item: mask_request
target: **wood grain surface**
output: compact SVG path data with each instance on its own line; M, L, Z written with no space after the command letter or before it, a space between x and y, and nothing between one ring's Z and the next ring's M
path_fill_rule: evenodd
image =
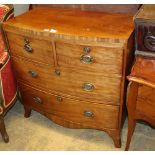
M20 35L14 34L16 33L9 33L11 32L7 33L7 37L9 41L9 46L11 50L11 55L14 56L19 56L23 57L27 59L32 59L30 60L35 61L37 62L46 64L46 63L54 66L53 54L52 49L52 43L47 41L41 40L31 37ZM33 50L32 52L29 52L24 49L25 42L24 39L28 39L29 40L29 44Z
M15 31L19 32L20 31L26 33L34 33L34 31L36 35L42 35L45 37L49 36L57 38L75 39L76 40L84 38L90 40L87 38L89 38L95 41L100 40L110 40L112 43L112 40L116 42L124 42L129 36L133 31L133 16L129 15L121 14L116 14L104 13L92 12L82 11L74 9L47 8L41 7L42 8L37 8L30 11L4 23L5 30L8 31Z
M155 99L154 95L155 93L155 89L147 86L141 85L141 87L139 87L138 91L138 95L137 100L136 109L140 112L146 115L147 116L152 117L150 118L155 119L155 109L154 111L155 103Z
M105 105L94 103L90 103L86 101L73 100L71 99L62 97L62 101L58 101L57 98L58 96L51 94L45 92L37 89L35 89L27 85L20 83L19 85L21 89L21 93L23 101L29 105L33 107L33 109L39 109L46 112L50 113L59 117L62 117L67 120L72 122L76 122L82 124L83 124L88 127L94 127L99 128L99 126L104 126L105 128L109 128L116 129L118 126L118 122L117 124L118 118L118 111L119 107L117 106ZM33 98L35 97L39 97L42 101L42 103L36 103ZM90 117L84 115L85 112L92 112L94 116Z
M126 75L129 71L129 67L132 61L133 39L133 25L132 16L121 14L102 13L83 11L74 9L42 8L36 8L5 23L3 26L7 35L12 58L12 62L16 78L19 84L19 88L22 97L25 110L25 117L29 117L33 109L41 113L55 122L66 127L79 128L94 128L106 131L112 138L116 147L121 147L121 129L123 122L123 110L126 92ZM23 48L25 43L24 40L25 36L29 41L28 45L33 48L33 53L27 53ZM84 48L90 48L89 52L84 51ZM92 88L92 91L86 91L86 88ZM91 61L91 63L85 63Z
M20 58L17 58L13 57L13 65L15 69L15 72L17 79L22 80L34 86L38 86L48 89L58 92L60 92L67 95L67 94L79 97L83 99L91 100L94 101L102 103L103 102L109 104L119 105L120 95L119 97L120 91L121 78L115 78L105 77L104 78L103 73L97 72L91 72L79 70L73 69L75 70L73 70L66 68L62 68L60 71L60 76L55 75L55 69L50 66L46 66L39 64L33 63L29 61L26 61ZM85 83L90 83L94 85L94 90L90 91L87 91L83 90L82 85ZM33 78L29 71L33 71L33 72L37 73L37 77Z
M75 68L82 70L88 70L92 72L104 72L103 76L109 76L113 77L114 75L112 74L114 74L119 77L123 76L122 75L122 71L123 51L121 47L115 48L110 47L86 45L72 44L60 42L56 42L56 49L58 65L61 67L70 67ZM92 63L88 64L84 63L86 62L81 61L82 56L85 56L83 55L90 56L93 58ZM91 51L87 54L85 54L84 49L85 48L89 48L90 50Z

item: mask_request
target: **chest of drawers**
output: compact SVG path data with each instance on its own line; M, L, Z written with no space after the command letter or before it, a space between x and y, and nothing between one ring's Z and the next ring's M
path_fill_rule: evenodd
M78 10L49 8L37 8L6 22L3 26L8 40L9 50L11 54L13 66L25 110L25 117L29 117L32 110L36 110L55 122L63 126L73 128L92 128L106 131L112 138L116 147L121 147L120 134L122 122L122 117L126 86L125 81L125 77L129 67L132 56L133 41L132 37L133 27L132 16L120 14L113 14L90 12L83 12Z

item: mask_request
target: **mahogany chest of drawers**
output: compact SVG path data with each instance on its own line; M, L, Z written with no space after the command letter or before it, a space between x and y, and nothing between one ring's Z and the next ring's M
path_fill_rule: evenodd
M121 147L120 134L122 121L123 103L125 96L126 86L125 81L125 77L129 67L132 55L133 41L132 37L133 25L132 16L120 14L116 14L89 12L85 12L77 10L69 9L43 8L37 8L6 22L3 26L7 37L13 65L20 92L25 110L25 117L29 117L32 109L41 113L53 121L63 126L73 128L92 128L106 131L112 138L116 147Z

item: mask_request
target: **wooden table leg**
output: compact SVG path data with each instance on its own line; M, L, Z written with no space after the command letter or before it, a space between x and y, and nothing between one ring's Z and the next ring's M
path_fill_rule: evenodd
M128 118L128 133L126 146L125 150L127 151L129 148L132 136L135 128L136 122L135 117L134 119L135 113L136 103L138 92L138 90L139 84L135 82L130 82L128 86L128 91L127 102Z
M6 131L5 124L4 123L4 119L1 115L0 118L0 132L5 143L6 141L6 143L9 142L9 137Z
M32 110L30 110L32 109L27 106L25 104L24 107L25 112L24 117L26 118L30 117L31 113Z

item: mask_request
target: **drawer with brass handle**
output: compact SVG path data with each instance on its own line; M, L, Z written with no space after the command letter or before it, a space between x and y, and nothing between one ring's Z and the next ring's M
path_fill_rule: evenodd
M23 83L19 83L19 85L20 91L22 95L22 99L24 104L28 104L33 107L36 111L42 110L42 112L48 112L49 114L58 116L64 119L65 120L77 123L82 123L84 127L101 128L99 127L107 128L111 128L116 129L118 126L117 120L118 122L119 106L107 105L103 104L91 103L87 101L77 100L71 98L59 96L60 95L54 95L50 93L48 93L44 90L41 90ZM37 96L36 100L40 102L40 98L44 104L37 104L36 103L33 97L31 96ZM62 102L59 105L58 102Z
M48 64L53 66L54 65L53 52L52 47L52 43L50 41L40 40L40 39L22 35L15 34L8 31L7 36L10 41L9 44L10 52L11 50L11 55L14 56L19 57L19 56L24 58L29 59L32 61L41 63Z
M18 80L22 80L31 85L45 88L47 91L51 90L54 92L59 92L63 94L70 95L71 95L78 98L85 99L86 99L92 102L97 102L101 103L103 102L109 104L118 105L120 104L119 99L120 88L121 78L113 78L105 77L103 73L96 73L87 71L77 70L72 70L69 68L61 68L61 76L57 75L56 77L55 73L54 75L55 69L49 66L45 66L43 65L30 62L23 59L18 59L13 57L13 65L16 69L15 73ZM30 75L27 74L28 71L30 71Z
M61 67L70 67L83 70L87 70L93 72L103 72L105 76L108 76L113 77L116 75L120 76L121 75L122 75L122 60L123 53L122 48L116 47L111 47L93 46L89 46L77 44L73 44L60 42L56 42L56 48L58 64Z

